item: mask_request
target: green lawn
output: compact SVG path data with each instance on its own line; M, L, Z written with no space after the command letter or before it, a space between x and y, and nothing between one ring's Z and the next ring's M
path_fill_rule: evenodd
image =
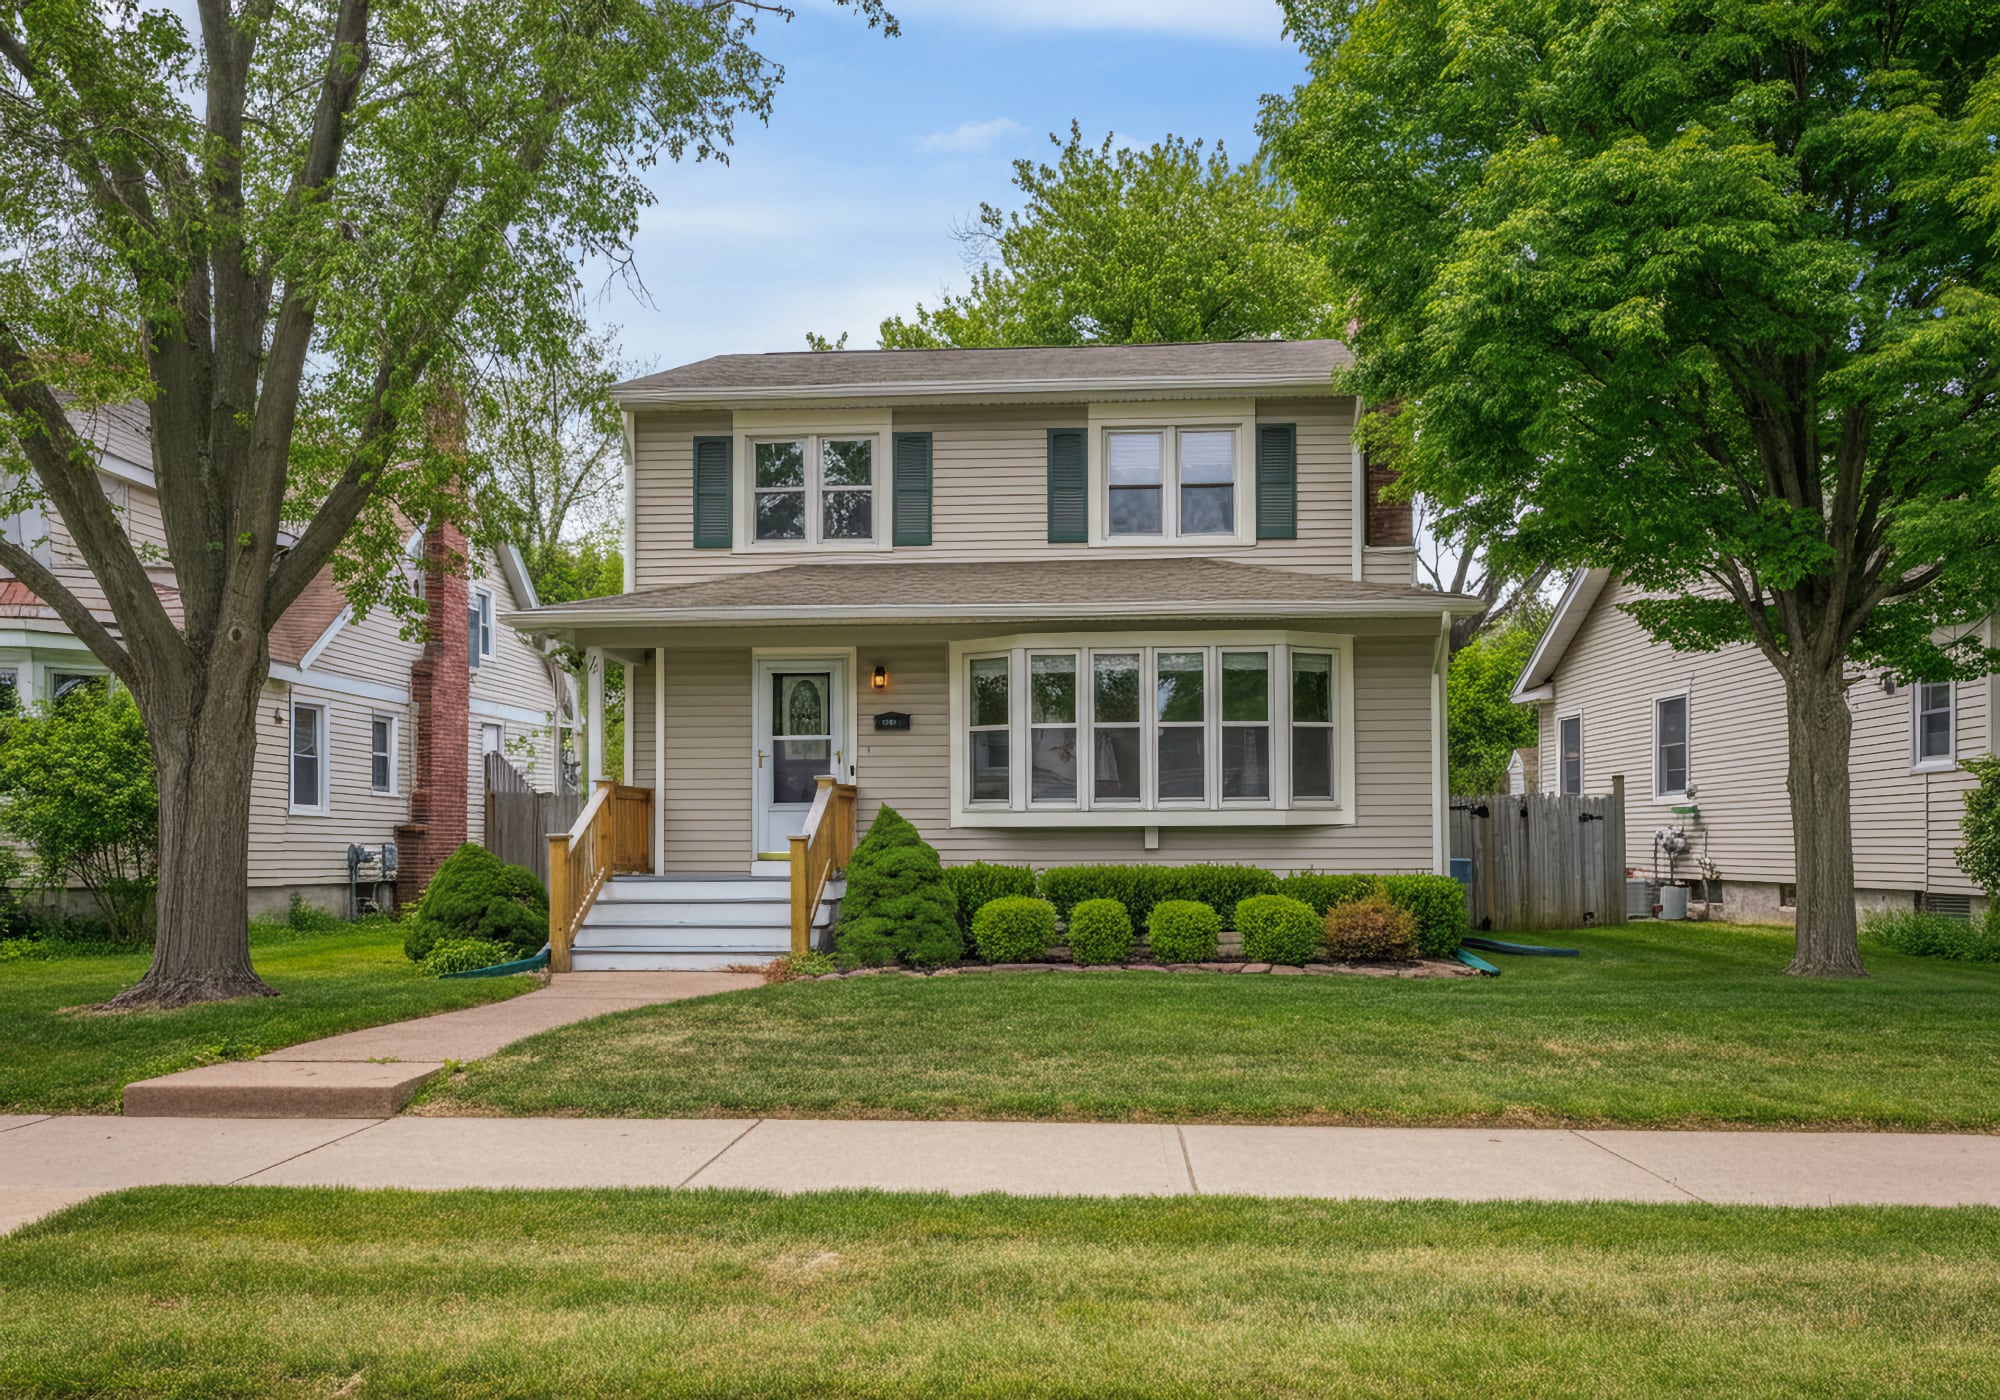
M102 1002L144 975L150 953L0 961L0 1112L116 1112L126 1083L218 1060L241 1058L336 1033L503 999L530 989L534 981L523 977L443 981L421 976L402 953L400 931L390 924L356 924L334 932L308 933L270 925L253 925L252 963L280 997L250 998L172 1011L95 1015L68 1010Z
M1791 1211L1675 1206L1297 1202L1221 1198L1108 1201L831 1194L785 1198L713 1192L369 1192L161 1187L99 1199L0 1242L0 1392L10 1396L505 1396L810 1395L1704 1397L1993 1396L2000 1384L2000 1212L1854 1209Z
M1954 964L1870 951L1870 981L1819 983L1784 977L1789 935L1720 925L1644 925L1560 936L1585 950L1578 960L1503 958L1500 979L1401 980L1147 973L1045 973L803 982L625 1013L540 1034L432 1089L420 1112L629 1116L767 1115L1298 1122L1852 1126L1992 1130L2000 1118L2000 967Z

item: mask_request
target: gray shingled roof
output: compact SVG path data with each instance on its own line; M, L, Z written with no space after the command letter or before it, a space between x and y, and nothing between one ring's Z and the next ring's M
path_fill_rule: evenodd
M938 563L870 562L800 564L509 614L507 620L530 631L653 623L772 622L837 619L912 622L1005 619L1048 620L1115 617L1329 617L1347 615L1431 616L1480 608L1478 601L1410 586L1363 583L1344 578L1195 557Z
M1043 390L1073 384L1080 387L1129 381L1136 387L1202 386L1324 386L1334 370L1352 362L1350 351L1337 340L1312 340L986 349L803 352L721 355L625 382L613 390L621 403L726 401L734 397L768 395L936 394Z

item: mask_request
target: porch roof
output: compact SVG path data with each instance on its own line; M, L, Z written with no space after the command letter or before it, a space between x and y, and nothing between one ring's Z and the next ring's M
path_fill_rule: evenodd
M845 621L901 623L1100 620L1143 617L1201 619L1370 617L1428 618L1479 611L1479 600L1411 586L1388 585L1208 558L1194 557L965 562L854 562L801 564L729 575L687 584L508 613L503 620L525 631L556 635L582 628Z

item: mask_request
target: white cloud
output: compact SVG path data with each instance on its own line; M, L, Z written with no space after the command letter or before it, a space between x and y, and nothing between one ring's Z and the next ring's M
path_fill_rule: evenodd
M902 18L950 18L1014 29L1114 30L1232 39L1240 41L1278 43L1282 36L1282 16L1277 0L901 0L893 7Z
M929 154L967 154L985 150L1003 138L1027 129L1011 118L1002 117L984 121L966 120L953 129L930 133L917 141L917 150Z

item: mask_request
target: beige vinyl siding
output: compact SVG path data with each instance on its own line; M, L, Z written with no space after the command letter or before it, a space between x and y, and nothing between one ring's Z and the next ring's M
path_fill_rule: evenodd
M339 693L316 685L267 685L258 707L258 733L251 798L250 883L252 887L346 883L345 851L350 842L372 845L395 840L395 826L406 819L414 753L409 707ZM326 814L292 814L289 810L290 715L292 700L326 706L329 741L329 809ZM394 794L375 794L370 787L370 724L375 712L398 715L398 761Z
M1409 637L1360 637L1355 640L1357 824L1339 827L1161 828L1158 850L1146 851L1141 827L1047 830L951 827L949 814L948 645L942 641L872 644L862 647L853 696L859 736L856 774L864 826L886 802L913 822L948 863L985 859L1049 865L1084 861L1247 862L1283 869L1311 867L1335 871L1423 872L1432 869L1431 668L1434 640ZM673 873L746 869L752 856L753 748L751 697L752 651L743 648L667 651L666 869ZM910 713L913 725L905 732L874 732L870 716L885 709ZM878 663L890 672L889 691L873 692L867 678ZM641 734L650 728L650 679L636 687L644 707ZM650 747L634 746L646 754L637 776L650 785Z
M1724 879L1787 884L1794 879L1783 684L1762 655L1746 644L1711 654L1677 653L1650 640L1616 604L1637 595L1623 584L1608 584L1575 636L1555 675L1555 701L1542 704L1543 779L1551 782L1556 758L1551 740L1553 715L1583 713L1585 791L1608 793L1614 773L1627 777L1627 862L1644 873L1654 869L1654 832L1663 825L1686 824L1695 852L1706 851ZM1853 723L1851 782L1857 888L1975 893L1952 857L1970 776L1959 770L1923 771L1912 768L1913 686L1900 686L1890 695L1873 674L1861 676L1848 692ZM1683 799L1655 801L1652 795L1652 719L1654 697L1684 688L1689 692L1690 779L1698 788L1699 825L1671 812ZM1973 682L1954 685L1958 757L1989 752L1988 685Z
M903 409L894 413L894 431L926 431L933 435L933 545L893 551L895 559L944 562L1005 558L1077 557L1091 550L1089 545L1051 545L1046 541L1047 433L1050 428L1083 428L1087 420L1086 404L1013 407ZM641 590L811 560L807 551L697 550L692 547L692 438L731 432L730 416L641 413L635 417L635 587ZM1340 574L1350 573L1353 512L1353 460L1350 446L1351 400L1328 399L1259 401L1256 421L1297 424L1299 538L1244 546L1170 546L1161 550ZM890 477L886 459L878 476L876 512L888 511ZM1408 582L1407 557L1384 565L1386 581ZM1239 510L1254 511L1254 480L1239 484ZM862 559L891 557L883 551L861 554Z

